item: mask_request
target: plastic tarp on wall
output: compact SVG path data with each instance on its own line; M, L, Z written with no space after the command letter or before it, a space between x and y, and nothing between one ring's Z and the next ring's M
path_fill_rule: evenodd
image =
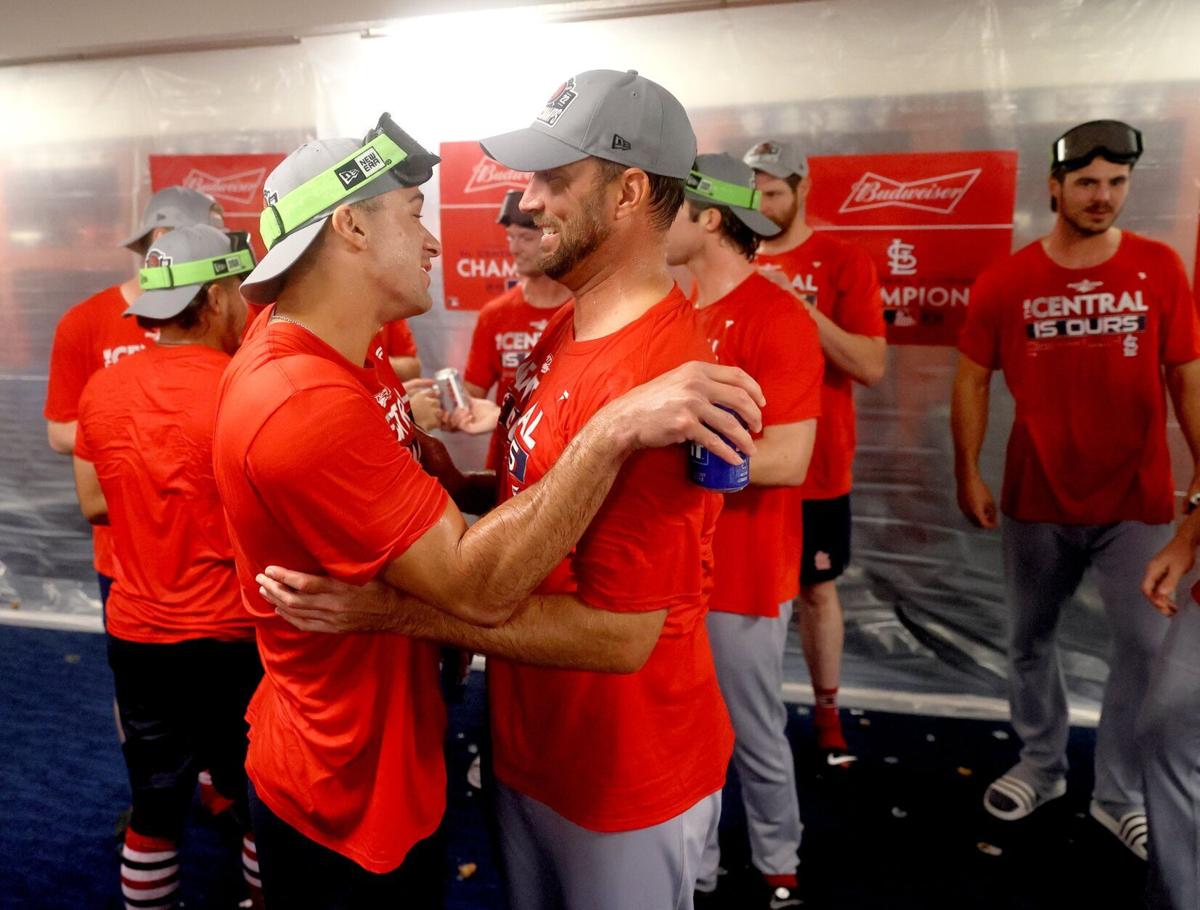
M87 530L75 507L69 460L49 452L41 413L53 326L70 304L131 274L134 259L115 247L148 197L147 155L287 151L312 135L361 135L385 109L427 146L484 136L528 123L564 76L591 67L636 68L674 91L691 112L702 150L740 153L756 138L796 139L816 155L1011 148L1019 153L1014 246L1023 245L1050 229L1045 183L1049 143L1070 124L1101 117L1124 118L1144 130L1148 152L1138 167L1122 226L1171 243L1190 265L1196 245L1200 133L1200 6L1185 0L1010 2L835 0L724 11L553 25L531 9L401 20L386 37L331 36L287 47L0 69L0 119L7 131L0 153L0 558L0 610L8 620L100 627ZM947 408L955 358L950 348L904 347L890 350L887 379L858 395L860 444L856 465L854 565L841 587L847 617L846 699L866 706L961 712L1002 710L1004 612L998 535L970 529L955 508ZM1094 714L1108 643L1095 593L1085 585L1062 627L1066 671L1081 715ZM474 313L447 312L440 302L442 266L434 266L434 311L412 322L426 370L464 364ZM997 489L1012 404L998 380L983 461L985 475ZM450 438L451 447L466 465L482 463L481 441ZM1171 430L1178 486L1192 468L1177 428ZM788 656L793 695L808 682L801 657ZM428 222L437 231L437 181L426 186Z

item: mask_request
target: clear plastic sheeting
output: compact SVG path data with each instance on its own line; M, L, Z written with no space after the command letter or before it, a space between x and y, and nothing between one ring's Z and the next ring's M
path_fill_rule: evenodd
M53 325L72 303L131 274L135 262L116 246L148 196L148 154L288 151L310 135L361 135L385 109L425 145L475 138L527 123L563 76L589 67L635 68L672 89L691 111L703 151L741 151L763 136L799 140L812 155L1015 148L1020 155L1014 242L1019 247L1047 231L1052 223L1045 187L1049 144L1067 126L1090 118L1124 118L1144 130L1147 145L1121 225L1174 245L1190 268L1195 251L1200 179L1200 6L1188 0L1124 2L987 0L833 1L585 22L558 22L531 8L397 20L382 38L332 35L278 48L0 69L0 120L8 127L0 158L0 507L0 616L97 616L87 528L75 507L69 460L48 451L41 411ZM840 585L847 619L846 698L866 706L965 714L1004 713L1004 618L999 535L969 529L955 505L948 411L955 356L950 349L910 347L890 351L888 375L876 388L859 390L859 452L856 463L854 566ZM1079 718L1094 716L1109 647L1095 592L1086 584L1061 625L1064 662ZM434 311L412 321L427 376L441 366L463 367L474 316L441 306L441 264L434 269ZM997 493L1012 404L998 379L982 464ZM789 693L804 699L808 679L797 648L788 657ZM468 467L482 462L483 441L449 437L451 448ZM1193 469L1177 428L1171 428L1176 475L1182 485ZM426 186L428 225L438 230L435 180ZM6 604L10 588L19 595L19 611Z

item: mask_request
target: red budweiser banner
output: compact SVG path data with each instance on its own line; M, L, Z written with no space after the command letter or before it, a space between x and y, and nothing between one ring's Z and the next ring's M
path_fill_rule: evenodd
M181 185L207 193L223 207L226 227L231 230L249 231L257 258L266 254L258 231L260 214L263 207L263 187L266 177L285 158L282 153L240 155L150 155L149 162L152 190L157 191L169 186Z
M969 302L971 283L987 265L1011 251L1017 155L1014 150L821 157L811 158L812 186L806 209L809 222L816 230L828 230L867 249L877 267L882 291L890 343L954 345Z
M485 155L478 142L441 143L439 175L442 255L446 308L453 310L477 310L517 282L515 266L508 254L504 230L495 222L504 196L509 189L524 189L529 175L510 170Z

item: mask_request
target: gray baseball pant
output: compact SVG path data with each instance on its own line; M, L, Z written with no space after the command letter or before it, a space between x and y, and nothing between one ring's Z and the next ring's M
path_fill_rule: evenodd
M1005 517L1002 528L1008 608L1010 613L1009 658L1010 706L1013 726L1022 741L1021 766L1032 775L1034 786L1045 787L1065 774L1069 719L1066 688L1055 638L1061 608L1072 597L1086 570L1092 567L1113 639L1096 743L1094 799L1115 818L1144 807L1143 761L1135 739L1136 724L1149 683L1152 662L1166 632L1167 620L1153 609L1139 592L1146 564L1172 538L1171 524L1153 525L1130 521L1092 527L1020 522Z
M783 875L796 873L802 832L796 788L794 758L786 735L787 711L782 697L783 657L792 606L790 601L781 604L777 619L710 611L707 617L707 627L720 686L736 736L732 760L738 772L746 814L753 865L766 875ZM716 886L720 854L716 828L704 850L698 882L699 891L712 891Z
M1200 607L1186 594L1187 601L1170 621L1166 639L1156 661L1140 723L1139 746L1144 757L1149 836L1148 906L1176 910L1197 910L1200 906Z
M497 810L510 905L515 910L693 910L693 896L700 857L710 833L716 831L720 813L721 791L704 798L679 815L652 827L616 833L598 833L574 824L548 806L497 782Z

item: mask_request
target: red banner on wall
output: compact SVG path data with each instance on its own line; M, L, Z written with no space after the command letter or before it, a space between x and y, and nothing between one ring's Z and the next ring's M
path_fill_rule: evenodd
M510 170L485 155L478 142L452 142L441 144L439 173L442 256L446 308L453 310L476 310L518 282L515 265L509 256L504 231L496 222L505 193L511 189L524 189L529 174Z
M263 205L263 187L266 177L286 157L281 153L235 155L150 155L149 164L152 190L156 192L168 186L181 185L209 194L221 205L227 230L249 231L257 258L261 258L266 252L259 235L259 220Z
M816 157L809 160L813 181L806 208L807 219L816 230L828 230L865 248L876 265L883 295L889 343L955 345L969 302L970 285L986 266L1011 252L1017 157L1016 151L968 151L958 152Z

